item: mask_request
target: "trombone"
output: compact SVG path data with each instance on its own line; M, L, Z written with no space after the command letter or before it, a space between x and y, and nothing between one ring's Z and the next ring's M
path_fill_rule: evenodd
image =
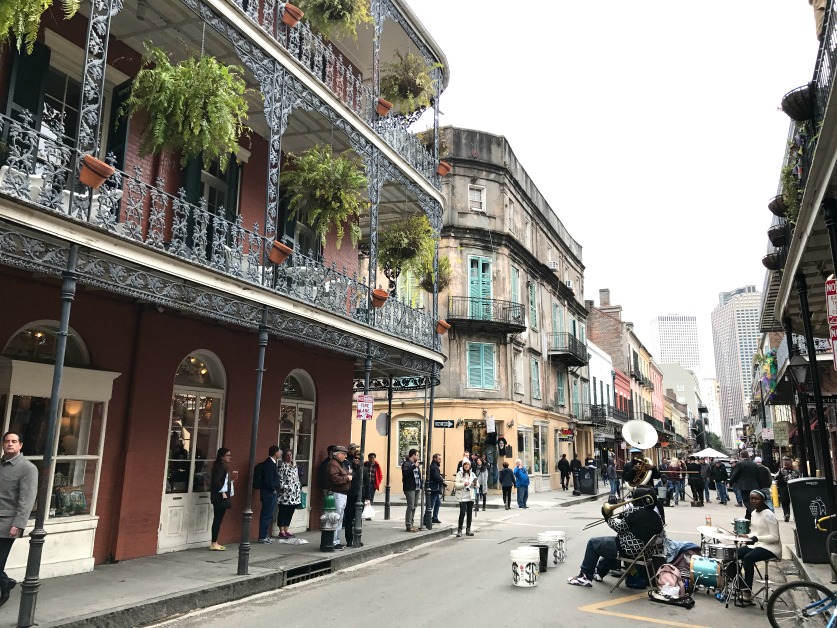
M653 496L648 494L631 499L615 504L604 503L601 509L603 518L587 524L582 530L585 530L605 522L613 516L616 509L623 507L633 502L642 501L644 506L652 506L655 501Z

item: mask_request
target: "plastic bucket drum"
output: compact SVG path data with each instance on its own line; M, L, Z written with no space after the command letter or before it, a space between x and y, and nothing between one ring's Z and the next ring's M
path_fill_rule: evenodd
M550 543L553 548L553 555L554 563L557 564L564 561L566 552L566 533L563 531L546 531L537 535L540 542L541 534L546 535L554 540Z
M539 569L541 573L546 573L548 566L548 559L549 555L550 545L545 543L535 543L531 545L539 550Z
M537 586L539 573L540 553L539 549L535 547L519 547L509 553L509 557L512 563L513 586L528 588Z

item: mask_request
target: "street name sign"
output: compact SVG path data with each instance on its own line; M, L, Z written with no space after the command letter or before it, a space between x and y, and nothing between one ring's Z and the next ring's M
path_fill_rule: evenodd
M433 425L434 428L441 428L443 429L454 428L454 420L434 420Z

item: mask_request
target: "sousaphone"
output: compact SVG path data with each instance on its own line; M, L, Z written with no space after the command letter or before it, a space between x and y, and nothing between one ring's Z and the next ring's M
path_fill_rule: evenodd
M657 431L649 424L640 420L632 420L625 423L622 428L622 434L623 438L631 447L643 450L649 449L655 446L658 440ZM630 486L635 487L647 484L651 479L653 471L653 463L650 458L645 457L642 462L636 465L633 480L628 482Z

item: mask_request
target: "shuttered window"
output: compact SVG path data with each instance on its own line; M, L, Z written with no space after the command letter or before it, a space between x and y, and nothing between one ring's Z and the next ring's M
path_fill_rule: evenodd
M566 380L565 373L559 370L557 373L557 405L562 406L566 406L566 398L565 394Z
M468 387L472 388L495 389L495 345L484 343L467 343L467 359Z
M520 272L517 267L511 266L511 301L514 303L520 303L519 285L520 283Z
M541 399L540 376L540 372L538 359L532 356L531 361L531 374L532 396L533 399Z
M530 321L530 325L533 330L537 330L538 326L537 303L537 287L534 282L529 284L529 299Z

